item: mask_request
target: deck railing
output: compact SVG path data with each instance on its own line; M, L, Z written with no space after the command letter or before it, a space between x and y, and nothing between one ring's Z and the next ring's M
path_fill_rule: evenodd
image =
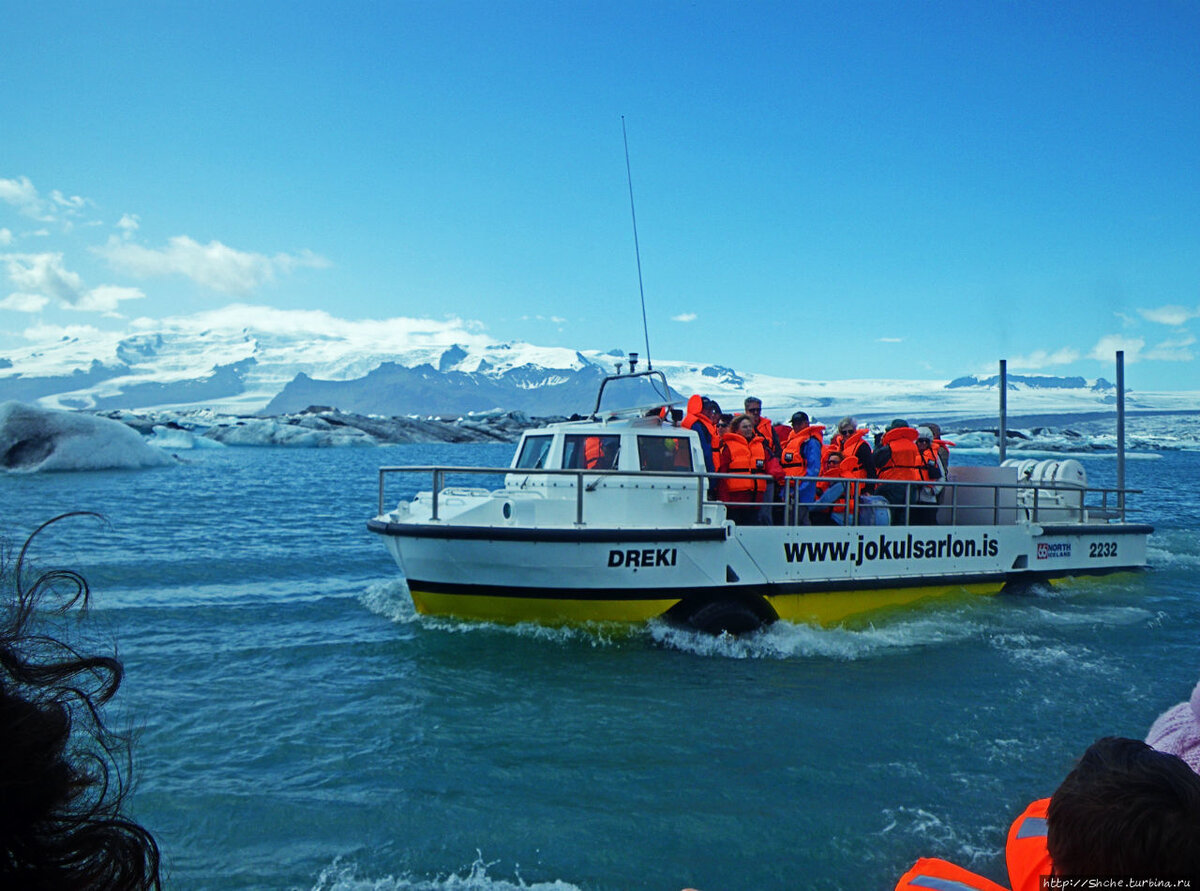
M1048 484L938 481L934 484L942 489L937 503L921 502L916 490L932 484L927 481L869 480L838 477L789 477L776 501L756 503L759 509L777 513L782 525L802 524L806 513L835 511L839 502L801 501L798 490L801 484L819 482L857 488L851 509L842 515L845 525L861 525L862 509L889 510L894 525L911 525L914 510L949 510L949 522L940 525L956 526L961 513L991 510L992 525L1000 525L1002 515L1012 514L1014 524L1018 513L1028 510L1031 521L1038 523L1049 510L1054 521L1083 523L1093 520L1126 522L1127 495L1141 494L1141 490L1106 487L1081 487ZM706 524L705 507L721 504L735 508L753 508L755 503L724 502L707 497L713 481L721 479L760 480L769 486L775 481L769 475L662 471L643 471L436 466L387 466L379 469L378 514L385 514L385 481L393 474L431 474L431 520L439 520L439 502L447 474L489 476L537 476L573 478L575 494L575 524L584 525L585 493L594 492L602 481L619 478L660 479L666 482L694 481L696 494L696 525ZM904 502L863 504L864 489L880 483L905 488ZM991 490L990 502L968 499L959 493L969 490ZM1031 505L1020 502L1020 492L1032 492ZM1100 496L1100 504L1086 503L1088 496ZM1016 491L1011 500L1002 498L1001 492ZM1060 494L1069 496L1069 504L1052 497ZM1109 508L1109 495L1115 496L1115 508Z

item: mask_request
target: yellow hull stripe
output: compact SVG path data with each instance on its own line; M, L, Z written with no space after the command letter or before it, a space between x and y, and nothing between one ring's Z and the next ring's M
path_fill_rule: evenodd
M410 593L418 613L503 623L534 622L547 625L580 624L590 622L643 622L661 615L677 603L678 599L646 600L607 600L511 597L480 595L445 594L412 589ZM783 620L829 626L840 624L851 618L892 608L907 606L928 600L996 594L1002 587L1002 582L972 584L948 584L918 587L889 588L779 595L766 598Z

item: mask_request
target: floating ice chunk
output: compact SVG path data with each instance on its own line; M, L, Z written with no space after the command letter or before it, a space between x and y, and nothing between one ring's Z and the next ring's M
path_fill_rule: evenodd
M86 470L153 467L173 464L174 460L160 450L150 447L137 432L117 421L83 414L34 407L13 401L0 403L0 469L22 472Z
M172 450L186 450L206 448L223 448L224 444L208 437L197 435L189 430L163 425L154 425L151 437L145 441L150 445L158 448Z
M242 418L231 424L223 424L211 427L204 436L228 445L241 446L277 446L311 448L368 445L375 445L376 441L371 436L356 428L324 424L324 428L293 423L282 423L273 419L259 418Z

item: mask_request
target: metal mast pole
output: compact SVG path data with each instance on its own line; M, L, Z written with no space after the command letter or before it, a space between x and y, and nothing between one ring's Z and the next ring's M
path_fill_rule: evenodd
M999 428L998 432L999 462L1003 463L1006 457L1007 411L1007 399L1006 360L1002 359L999 362Z
M1125 498L1125 391L1124 376L1124 351L1116 351L1117 420L1117 468L1118 508L1124 520Z

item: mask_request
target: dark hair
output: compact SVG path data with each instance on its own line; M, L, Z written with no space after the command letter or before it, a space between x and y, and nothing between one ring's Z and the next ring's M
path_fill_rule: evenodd
M128 737L108 729L99 710L116 694L123 676L122 664L112 656L84 655L69 644L31 629L44 597L62 601L54 608L62 614L75 605L85 609L90 595L86 580L73 570L55 569L39 573L28 586L24 583L25 557L34 538L47 526L72 514L64 514L43 524L27 538L11 574L3 576L4 613L0 623L0 803L0 887L30 889L113 889L160 889L160 851L150 832L120 813L130 789L130 745Z
M1047 815L1047 843L1055 876L1182 878L1200 881L1200 777L1176 756L1157 751L1141 741L1108 736L1092 744L1052 796Z

